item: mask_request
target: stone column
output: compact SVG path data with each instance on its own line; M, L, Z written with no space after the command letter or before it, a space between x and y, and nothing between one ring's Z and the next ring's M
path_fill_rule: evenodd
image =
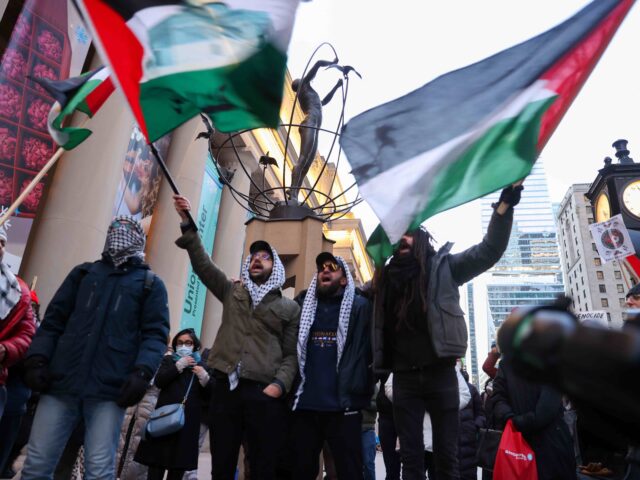
M41 301L43 311L55 292L71 269L77 264L98 259L104 247L107 229L112 216L113 204L122 172L123 161L133 126L133 120L123 96L117 89L92 120L88 121L87 126L93 133L91 137L73 150L65 153L58 162L49 184L48 191L32 229L30 238L21 267L20 275L30 281L34 276L38 276L37 292Z
M179 330L183 306L185 286L189 261L186 251L178 248L174 243L181 233L179 227L180 219L173 206L172 191L167 181L163 181L159 192L158 201L154 211L147 249L147 260L154 271L163 279L168 293L172 336ZM200 118L196 117L174 131L168 153L165 161L181 193L191 201L194 217L197 213L208 152L207 140L202 139L195 141L197 134L205 129Z

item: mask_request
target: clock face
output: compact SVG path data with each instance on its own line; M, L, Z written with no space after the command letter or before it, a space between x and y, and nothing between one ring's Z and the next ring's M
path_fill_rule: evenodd
M606 193L602 192L597 198L595 206L595 219L597 223L599 223L608 220L610 217L610 207L609 200Z
M625 187L623 191L622 196L623 203L627 210L633 215L640 218L640 180L637 180L630 183Z

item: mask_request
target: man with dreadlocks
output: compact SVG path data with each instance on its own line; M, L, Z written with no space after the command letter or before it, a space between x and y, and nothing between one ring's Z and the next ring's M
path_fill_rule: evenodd
M208 364L213 370L213 376L216 380L210 410L210 434L212 446L212 479L217 480L232 480L235 474L240 445L246 436L248 447L251 477L263 480L275 479L277 456L283 441L283 424L286 418L285 394L290 388L297 372L296 343L300 309L297 303L283 296L281 290L285 280L284 267L274 248L265 241L256 241L251 245L241 271L241 281L232 281L213 262L205 250L198 234L188 223L186 213L192 208L187 197L174 195L174 205L182 220L181 227L183 234L176 242L179 247L187 250L194 271L206 286L223 304L222 321L208 359Z
M33 422L22 479L53 478L54 471L70 436L82 418L85 425L84 441L86 478L115 478L115 456L125 409L141 400L165 351L169 327L168 299L164 284L144 262L145 235L139 222L132 217L123 215L114 218L107 231L106 247L101 260L81 264L71 271L51 300L29 350L25 363L25 383L34 390L42 392Z
M320 453L326 440L334 459L338 478L343 479L363 478L361 435L362 416L360 410L369 405L373 390L372 359L370 339L371 313L370 301L356 292L350 271L344 260L327 252L321 252L316 258L317 271L307 291L299 293L297 299L302 305L297 347L300 381L295 396L293 420L291 433L294 447L294 469L293 478L297 480L314 480L318 474Z
M513 216L513 208L519 201L523 186L509 186L503 190L488 227L487 233L481 243L457 254L449 254L452 244L448 243L437 252L432 245L432 238L426 230L420 228L403 235L396 250L385 267L377 270L374 285L375 295L374 370L393 372L394 418L400 442L403 480L424 479L423 421L425 410L431 414L433 433L433 451L437 480L459 479L457 454L458 436L458 388L455 368L456 358L464 357L467 347L467 332L463 313L459 304L459 287L491 267L500 259L508 244Z

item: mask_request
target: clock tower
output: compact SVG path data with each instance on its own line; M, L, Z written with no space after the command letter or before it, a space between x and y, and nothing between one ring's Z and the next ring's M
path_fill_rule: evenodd
M604 159L605 166L599 172L586 194L592 205L595 221L599 223L606 220L615 215L621 214L625 225L628 230L636 252L636 259L630 259L630 263L634 264L640 254L640 163L635 163L630 156L627 147L627 140L621 139L614 142L613 145L618 162L614 164L609 156Z

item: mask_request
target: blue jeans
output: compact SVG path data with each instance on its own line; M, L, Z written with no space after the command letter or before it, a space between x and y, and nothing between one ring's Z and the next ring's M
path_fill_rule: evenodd
M125 410L112 401L82 399L49 395L42 395L37 408L27 449L27 457L20 477L24 480L33 480L52 479L55 468L62 454L68 439L81 417L84 417L85 427L84 447L85 451L85 480L115 479L115 458L121 426L124 416Z
M376 480L375 469L376 445L376 437L375 430L371 429L362 432L362 448L363 466L364 480Z
M7 390L5 386L4 385L0 385L0 417L2 417L5 406L7 402Z

